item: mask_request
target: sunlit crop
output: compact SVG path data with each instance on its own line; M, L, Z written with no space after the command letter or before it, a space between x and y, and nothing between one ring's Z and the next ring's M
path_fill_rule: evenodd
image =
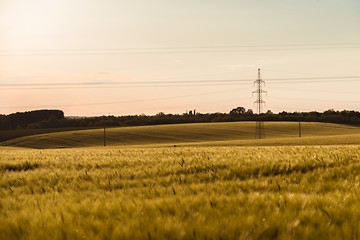
M46 150L0 150L0 239L204 239L297 239L301 238L316 239L360 239L360 146L288 147L162 147L158 148L134 147L123 147Z

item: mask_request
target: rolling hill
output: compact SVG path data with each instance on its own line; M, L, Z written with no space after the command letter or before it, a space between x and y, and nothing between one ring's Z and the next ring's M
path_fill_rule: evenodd
M298 123L292 122L265 122L265 129L266 135L265 139L255 139L255 122L232 122L230 123L208 123L186 124L162 125L134 127L106 128L106 146L149 145L159 144L164 145L168 144L175 145L283 145L303 145L326 144L355 144L360 143L360 127L326 123L301 123L301 138L299 138L299 127ZM70 131L36 135L23 137L1 143L1 146L7 146L33 148L41 149L52 148L88 147L103 146L104 142L104 129L86 130Z

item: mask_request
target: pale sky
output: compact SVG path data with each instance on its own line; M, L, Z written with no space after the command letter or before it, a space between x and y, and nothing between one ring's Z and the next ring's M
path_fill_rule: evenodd
M255 89L253 82L257 77L257 69L261 68L262 78L266 83L265 110L280 111L322 111L332 108L336 110L360 110L360 5L359 0L192 0L60 0L0 0L0 114L39 109L61 109L68 116L116 115L170 113L183 113L194 108L199 112L227 112L238 106L255 109L254 102L257 98L251 94Z

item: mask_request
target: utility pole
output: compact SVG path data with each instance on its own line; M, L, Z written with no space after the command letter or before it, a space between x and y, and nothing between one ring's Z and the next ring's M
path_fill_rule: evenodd
M263 84L265 87L265 81L264 81L261 79L260 68L258 70L258 77L256 81L254 81L254 85L256 86L256 90L252 92L257 94L257 100L253 103L255 103L257 108L258 118L256 124L256 128L255 137L259 139L263 139L265 136L265 132L264 123L261 119L261 115L263 112L263 104L265 104L265 101L263 101L262 94L267 92L263 90Z
M299 120L299 139L301 136L301 122Z
M103 138L104 142L104 148L106 145L106 126L104 126L104 130L103 134L104 140Z

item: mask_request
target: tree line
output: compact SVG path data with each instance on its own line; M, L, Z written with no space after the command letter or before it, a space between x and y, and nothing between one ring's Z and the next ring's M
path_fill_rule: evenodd
M59 110L41 110L10 114L8 115L0 115L0 130L31 129L58 128L79 128L111 126L132 126L153 125L166 124L189 123L220 122L249 121L282 121L323 122L349 124L360 124L360 112L347 110L337 111L331 109L323 112L286 112L284 111L276 114L271 112L270 110L263 114L254 114L252 110L241 107L233 108L229 113L199 113L194 110L183 114L166 114L162 112L155 115L145 115L113 116L85 117L65 117L63 111Z

